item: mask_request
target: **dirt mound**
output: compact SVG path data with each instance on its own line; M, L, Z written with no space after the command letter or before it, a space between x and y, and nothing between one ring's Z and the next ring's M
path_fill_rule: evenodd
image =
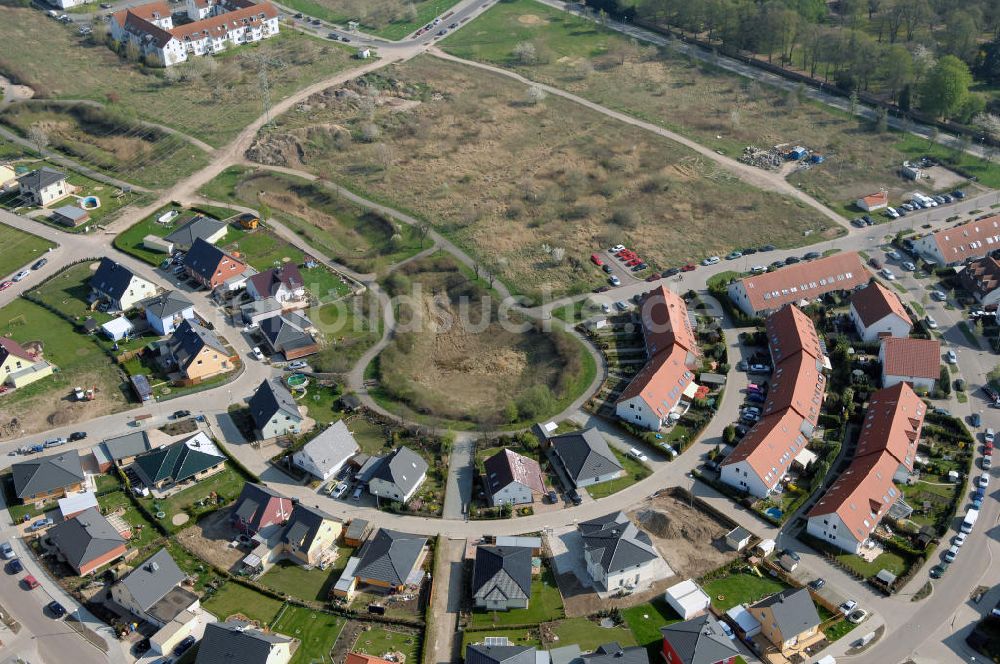
M64 410L61 410L50 413L45 420L54 427L64 426L73 421L69 413Z
M251 147L247 149L245 156L249 160L266 165L281 166L295 166L302 163L303 151L302 145L294 135L285 133L263 135L257 139Z
M645 529L658 537L666 539L682 539L692 542L704 542L713 539L715 529L709 525L696 524L685 520L675 519L665 512L652 509L644 509L637 514L639 520Z
M535 14L523 14L518 17L518 22L523 25L534 26L538 25L547 24L549 21L544 20L539 16Z

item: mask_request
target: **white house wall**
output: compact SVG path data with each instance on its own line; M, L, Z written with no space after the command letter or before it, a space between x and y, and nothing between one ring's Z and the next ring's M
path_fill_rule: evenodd
M534 499L531 489L525 485L518 482L511 482L511 483L492 494L492 502L493 506L498 506L506 504L510 504L519 505L532 503Z
M813 516L808 519L807 532L812 535L847 552L856 554L860 550L862 542L858 541L851 533L850 529L845 525L840 516L835 514Z
M895 314L887 315L866 328L852 303L850 310L852 320L856 330L864 342L877 342L880 336L908 337L912 327L909 322L905 321Z
M747 492L756 497L763 498L768 496L773 487L768 487L752 468L746 460L730 464L722 465L720 472L721 481L737 489ZM779 473L778 478L783 474Z

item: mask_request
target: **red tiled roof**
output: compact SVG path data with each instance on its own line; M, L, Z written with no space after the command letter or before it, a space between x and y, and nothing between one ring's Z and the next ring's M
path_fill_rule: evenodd
M937 231L932 234L932 238L947 263L960 262L970 257L980 256L1000 247L1000 215L994 215L978 221L971 221Z
M889 376L898 376L937 379L940 375L941 353L940 342L935 339L923 339L888 337L882 340L880 355L883 363L883 374Z
M888 453L866 455L855 459L844 473L835 482L809 513L809 517L837 514L857 541L863 541L868 538L888 508L896 501L900 494L893 484L892 479L900 463Z
M259 4L253 4L188 24L176 27L169 32L179 40L191 39L195 40L207 37L223 37L228 31L243 27L251 27L264 20L278 17L278 10L270 2L263 2Z
M751 429L724 460L723 465L729 465L745 460L762 480L769 486L773 486L779 477L784 474L794 457L805 447L808 440L801 430L804 419L792 410L787 410L766 416Z
M396 664L396 663L367 654L354 652L349 652L345 660L345 664Z
M881 389L871 395L870 402L855 454L856 458L871 454L888 454L911 471L926 410L926 405L906 382L902 382L890 387Z
M857 252L843 252L815 260L792 265L768 273L745 277L742 282L754 311L775 310L786 304L797 302L803 298L810 299L832 291L852 289L866 284L871 276Z
M814 358L822 358L822 353L819 338L812 320L803 312L795 306L787 305L770 316L765 322L765 328L767 339L773 362L777 365L784 359L803 351Z
M9 355L30 361L34 361L31 356L20 344L10 338L0 337L0 362L4 362Z
M854 293L851 298L851 304L857 312L862 322L866 328L891 314L895 314L905 321L910 322L910 318L905 308L897 295L876 281L871 283L863 289Z
M678 345L667 351L658 353L649 359L643 367L635 376L619 397L618 402L624 401L639 396L648 404L653 411L664 417L679 401L684 390L694 379L694 375L687 365L688 351Z
M976 293L982 298L1000 287L1000 261L989 255L981 259L969 263L961 273L961 279L966 288Z
M777 365L771 377L770 387L763 413L767 415L784 411L789 408L794 411L812 426L816 425L822 404L825 390L826 378L822 371L822 361L804 353L800 353Z
M171 13L166 2L154 2L140 5L115 12L112 19L127 32L138 36L149 35L154 43L159 47L165 46L173 37L170 32L154 24L151 20L170 17Z
M697 343L691 326L686 304L680 296L661 285L644 296L640 304L640 312L647 351L651 356L667 348L676 343L689 350L697 348Z
M870 194L865 196L861 199L869 208L875 206L884 205L888 204L888 191L881 191L876 193Z

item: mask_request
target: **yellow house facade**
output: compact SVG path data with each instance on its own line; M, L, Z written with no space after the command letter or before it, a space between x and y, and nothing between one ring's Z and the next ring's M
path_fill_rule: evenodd
M52 374L54 368L48 362L35 360L21 345L9 338L0 338L0 379L4 384L15 388L22 387Z
M823 636L819 629L820 619L808 591L804 588L786 590L763 599L747 608L749 612L761 624L761 634L783 654L800 650L820 640Z

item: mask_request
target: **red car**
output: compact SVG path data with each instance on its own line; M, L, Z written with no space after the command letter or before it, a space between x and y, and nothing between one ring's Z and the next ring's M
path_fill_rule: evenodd
M656 280L660 279L660 275L656 273L653 273L646 278L645 281L650 282L656 281Z
M993 443L987 442L986 444L985 442L983 454L988 456L992 455L993 449L994 448Z
M28 590L32 590L40 586L40 583L30 574L23 578L23 582Z
M6 290L7 289L12 286L14 282L10 280L9 280L1 282L0 285L0 291Z
M692 271L696 269L696 266L693 264L687 264L680 268L682 273L683 272L688 272Z
M604 264L603 260L596 253L591 255L591 261L597 266L603 266Z

